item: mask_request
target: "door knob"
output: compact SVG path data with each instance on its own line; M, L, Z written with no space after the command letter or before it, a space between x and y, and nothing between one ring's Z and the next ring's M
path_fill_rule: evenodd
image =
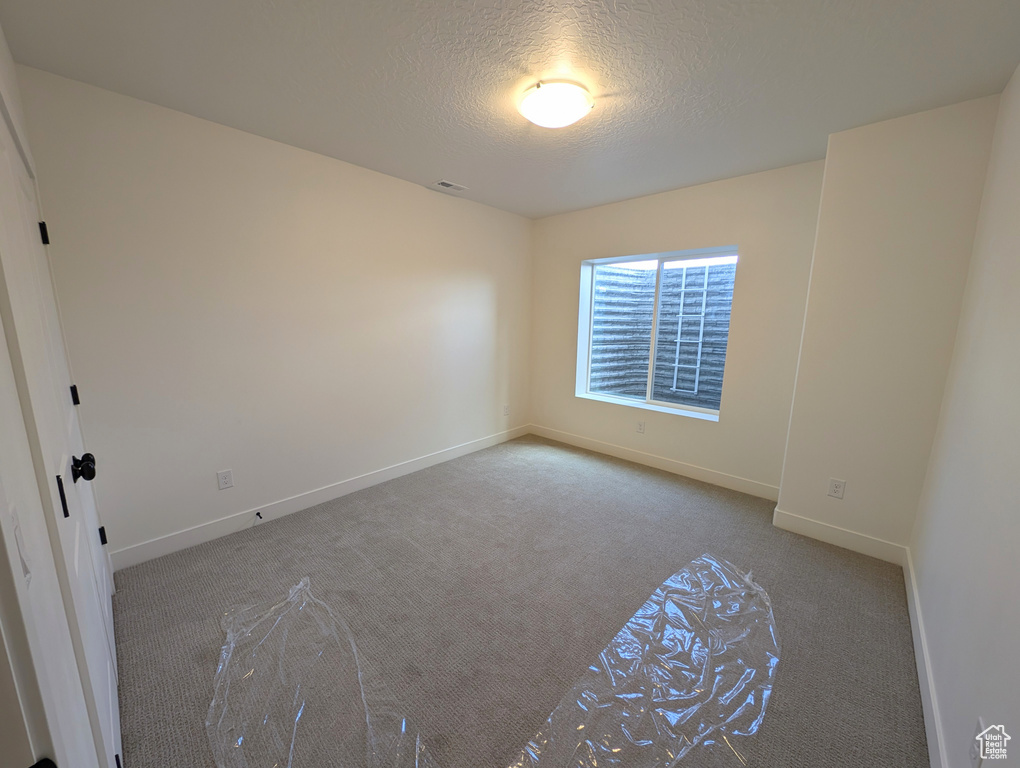
M80 477L87 481L93 480L96 475L95 456L90 453L85 453L79 458L72 456L72 478L75 483Z

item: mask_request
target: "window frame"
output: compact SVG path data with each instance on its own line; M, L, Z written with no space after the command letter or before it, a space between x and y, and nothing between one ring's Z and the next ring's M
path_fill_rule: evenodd
M693 261L710 258L733 257L739 262L739 250L735 245L707 248L590 259L581 262L579 286L577 352L575 382L575 397L717 422L721 411L692 405L670 403L652 399L658 330L662 273L666 262ZM657 270L645 398L644 400L590 391L590 379L592 332L594 321L594 285L596 266L620 264L657 260Z

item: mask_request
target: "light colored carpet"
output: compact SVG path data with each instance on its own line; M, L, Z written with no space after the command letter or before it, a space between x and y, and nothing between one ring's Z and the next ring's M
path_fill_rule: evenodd
M307 574L317 597L346 617L368 670L385 680L444 768L505 768L610 639L665 579L705 551L752 572L771 597L782 650L773 696L760 733L745 743L749 765L798 768L929 765L901 568L776 529L770 524L774 503L530 436L463 457L230 536L118 572L115 611L125 765L135 768L213 765L204 727L222 637L218 618L228 607L277 599Z

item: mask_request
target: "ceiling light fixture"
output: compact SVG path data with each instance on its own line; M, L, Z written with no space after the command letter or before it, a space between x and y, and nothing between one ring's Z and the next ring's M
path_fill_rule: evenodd
M572 82L571 81L541 81L527 90L521 98L518 109L525 118L537 125L549 128L559 128L573 124L586 115L594 107L594 100L590 93L582 86Z

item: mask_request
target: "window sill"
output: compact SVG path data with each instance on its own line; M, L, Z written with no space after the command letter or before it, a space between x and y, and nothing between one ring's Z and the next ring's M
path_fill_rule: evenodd
M638 400L585 392L576 392L575 396L580 398L669 414L684 416L701 420L719 422L718 412L703 411L680 407L665 406Z

